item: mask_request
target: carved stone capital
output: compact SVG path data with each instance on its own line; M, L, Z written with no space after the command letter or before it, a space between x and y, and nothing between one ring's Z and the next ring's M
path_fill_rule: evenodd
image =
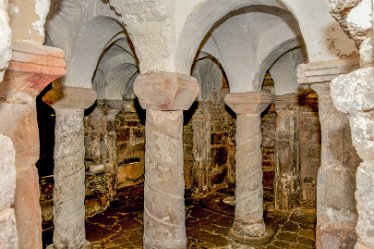
M200 87L196 79L193 77L183 74L168 72L155 72L151 73L146 73L138 76L134 84L134 93L139 98L139 102L143 109L161 110L165 111L180 110L188 110L200 92Z
M261 114L268 106L272 101L271 94L262 92L247 92L245 93L233 93L226 95L224 100L227 105L237 114Z
M83 110L88 108L93 105L93 104L96 100L97 95L95 90L88 88L68 87L64 87L62 91L62 98L52 103L48 103L50 106L56 110L59 109L79 109Z
M36 44L29 42L17 42L13 44L12 51L12 58L5 76L4 82L0 86L0 98L6 101L15 101L16 98L21 101L25 101L24 95L34 98L52 81L62 76L66 73L66 64L64 58L64 52L60 49Z
M298 98L298 94L296 93L290 93L292 94L288 94L275 96L274 100L275 108L277 112L287 110L293 110L297 108L298 108L299 99Z
M297 71L297 78L299 84L309 84L325 82L329 82L338 76L351 72L359 67L359 57L354 57L349 59L344 59L329 61L309 62L311 63L301 64L299 65Z

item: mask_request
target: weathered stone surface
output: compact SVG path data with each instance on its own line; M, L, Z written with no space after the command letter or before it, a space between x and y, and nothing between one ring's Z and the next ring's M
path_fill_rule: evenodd
M297 73L298 83L303 84L312 84L318 82L329 82L338 76L342 74L348 73L358 68L359 64L359 58L356 57L331 61L325 61L313 62L305 64L299 64Z
M329 0L329 6L331 15L337 20L345 32L354 40L359 44L368 36L372 30L371 4L371 0Z
M184 195L183 152L183 143L182 139L183 125L183 115L182 110L189 109L199 92L200 87L194 78L186 75L176 73L164 72L159 72L140 75L135 82L134 91L139 100L141 106L147 110L146 122L145 180L144 241L144 248L186 248L187 245L185 224Z
M10 208L5 208L7 209L1 209L0 212L0 225L1 229L0 234L0 248L3 249L14 249L18 248L18 242L16 234L17 234L15 216L14 209Z
M7 69L9 61L11 58L11 30L9 26L8 4L8 0L1 0L0 3L0 31L2 35L0 41L0 84L3 80L4 75L5 73L6 68Z
M0 163L0 227L3 229L0 229L0 248L5 249L9 249L18 248L18 244L16 224L15 215L13 205L15 197L16 183L15 151L11 139L7 137L0 134L0 154L2 155Z
M266 230L263 218L263 200L262 173L261 134L261 120L260 115L263 110L270 104L271 98L268 93L238 93L234 94L230 94L225 97L225 103L229 105L231 109L237 113L236 140L236 182L235 197L236 201L235 210L235 220L232 231L235 235L244 237L249 236L260 236L264 234Z
M0 115L2 119L7 121L0 125L0 129L1 133L11 138L14 144L15 151L16 175L16 182L15 209L17 229L19 244L20 249L38 248L42 248L41 235L41 215L39 199L38 175L35 166L35 164L39 156L39 130L38 132L35 98L50 82L65 74L65 68L64 53L61 49L44 46L28 42L23 42L17 41L12 44L12 58L3 82L0 86L1 106Z
M0 133L0 152L1 156L0 167L0 210L11 207L14 202L16 185L16 179L15 156L15 152L12 141L9 137L4 136Z
M42 248L42 244L40 236L42 232L41 221L41 211L39 201L40 198L39 191L38 173L36 168L29 166L30 167L17 168L16 178L16 192L15 203L14 207L16 216L17 224L17 229L19 245L20 248Z
M368 68L362 68L348 74L340 76L334 79L331 83L331 95L335 105L339 111L345 113L349 113L361 111L366 111L374 109L374 68L370 67Z
M277 115L277 120L276 133L275 137L276 141L275 149L276 165L275 194L275 209L288 210L297 206L300 199L300 193L301 189L300 184L300 169L299 138L299 107L297 101L297 94L289 94L291 95L276 96L275 103Z
M166 72L156 72L154 73L148 73L139 75L134 84L134 93L139 98L139 102L143 109L164 110L188 110L200 92L200 88L196 79L189 75Z
M67 248L82 248L85 243L85 230L84 226L85 212L84 204L85 192L84 184L85 178L84 151L84 136L83 113L83 109L55 109L56 113L55 141L54 156L55 163L54 170L54 182L55 182L53 199L54 201L54 230L53 241L54 247L58 249Z
M372 205L367 205L369 202L370 204L374 197L374 188L373 179L373 162L363 162L360 166L357 171L356 179L357 183L356 198L357 202L357 206L359 214L356 230L358 236L358 240L356 246L358 248L374 248L374 239L372 235L374 228L374 222L372 214L373 210Z
M324 236L324 229L329 234L339 234L341 231L348 234L353 233L353 230L349 232L347 228L353 229L357 219L356 204L354 198L355 185L354 176L357 167L359 163L359 159L352 146L348 121L346 115L337 111L332 102L330 95L330 83L318 83L311 86L318 93L319 105L319 113L321 125L322 135L321 166L318 172L317 201L317 207L318 211L317 218L317 235ZM349 248L352 243L353 238L347 236L336 242L333 248ZM317 237L317 245L321 248L332 248L331 242L325 237Z
M180 111L167 111L147 110L146 125L145 177L144 196L144 248L153 248L157 249L170 248L186 248L187 244L185 222L184 193L183 160L183 146L182 137L183 113Z
M81 109L83 110L89 108L95 102L96 98L96 91L92 89L83 88L69 87L63 87L62 92L62 98L57 100L56 102L49 102L48 104L52 106L55 109Z

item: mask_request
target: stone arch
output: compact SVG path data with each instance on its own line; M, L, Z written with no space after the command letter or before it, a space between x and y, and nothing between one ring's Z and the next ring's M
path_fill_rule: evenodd
M106 50L101 57L98 63L97 68L93 77L93 88L98 92L98 99L116 100L129 99L134 99L133 86L135 79L139 73L138 63L136 58L132 52L129 43L125 38L121 38L112 43Z
M201 46L201 50L210 54L217 58L221 63L227 74L231 90L235 92L258 91L261 87L263 78L266 71L280 55L292 48L298 46L303 43L296 21L288 11L275 7L268 7L255 5L232 12L226 16L208 34Z
M84 87L91 87L91 83L98 61L108 44L118 33L123 32L123 27L114 19L106 17L95 17L84 26L81 31L82 35L78 37L73 49L74 51L74 55L68 64L67 74L65 80L65 85Z
M278 58L274 62L269 69L269 71L274 82L274 92L275 96L295 93L298 91L299 85L297 81L297 76L296 74L297 66L302 63L306 60L304 52L302 47L297 47L289 50L284 53Z
M126 38L129 44L127 47L135 54L134 49L129 39L125 28L120 19L112 9L108 3L100 1L98 2L90 0L76 1L66 0L60 2L58 8L51 14L47 23L47 43L57 47L61 48L65 51L67 64L67 73L64 79L64 86L92 88L92 80L99 60L108 47L119 39Z
M195 77L199 81L201 90L198 99L200 101L209 100L212 95L216 95L220 92L222 87L223 87L222 82L222 77L227 78L223 67L220 61L212 55L208 53L201 51L197 57L192 68L191 75Z
M263 80L267 70L269 70L272 66L278 60L285 54L289 51L294 49L300 46L301 44L295 38L291 38L291 39L285 41L272 47L270 51L267 55L262 61L261 59L261 63L258 67L256 73L256 79L254 83L256 84L254 88L255 89L259 91L261 88ZM296 80L296 71L293 72L295 73L294 77Z
M310 61L330 60L342 55L348 55L355 51L354 45L342 31L336 21L331 18L326 10L326 3L322 0L303 2L287 0L263 0L259 1L245 0L234 0L230 1L220 0L207 0L202 2L197 6L189 6L193 11L186 19L186 21L182 24L179 39L177 43L176 64L177 71L186 73L188 72L200 44L195 41L201 41L213 25L230 12L241 8L256 5L277 7L281 9L288 9L297 21L303 36L306 42L306 47ZM307 4L308 8L304 8Z

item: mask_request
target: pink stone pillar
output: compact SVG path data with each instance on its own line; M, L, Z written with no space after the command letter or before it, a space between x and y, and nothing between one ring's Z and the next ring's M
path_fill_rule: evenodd
M181 74L166 72L159 72L139 75L134 86L134 91L139 100L141 107L147 110L146 125L145 175L144 190L144 248L149 249L185 249L187 245L185 222L184 185L183 162L183 143L182 139L183 127L183 110L189 109L199 92L199 85L193 77Z
M53 246L48 247L57 249L74 248L81 249L88 245L85 239L85 208L84 204L85 194L85 166L84 125L83 121L84 115L84 110L90 107L96 99L96 92L92 89L65 87L63 90L63 98L54 103L49 103L54 109L56 113L55 138L54 155L54 179L53 210L54 217L53 221L54 225L53 242Z
M356 67L355 61L350 61L338 60L327 62L316 62L299 65L299 83L312 83L312 87L318 95L319 112L319 116L321 127L321 164L318 171L317 186L317 215L316 242L317 248L324 249L348 249L352 248L356 240L356 236L354 230L357 219L356 203L354 198L355 184L354 176L359 163L359 159L352 145L351 133L347 116L337 110L332 101L330 94L330 81L337 76L350 71Z
M5 75L4 81L0 86L0 119L5 121L0 123L0 132L5 135L11 138L15 149L16 181L16 190L14 207L15 211L18 240L20 249L37 249L42 248L42 243L41 238L42 230L41 211L39 201L39 178L35 164L39 157L39 133L37 121L35 98L49 83L65 74L65 69L64 52L59 49L40 45L29 42L16 42L12 44L12 60L10 61L8 70Z
M235 170L236 178L236 184L235 197L236 201L235 212L235 221L231 232L238 237L256 237L264 235L266 231L263 215L263 205L262 164L261 143L262 139L261 130L261 119L260 115L272 101L270 94L259 92L248 92L246 93L231 93L225 97L225 102L237 115L236 140L236 166Z

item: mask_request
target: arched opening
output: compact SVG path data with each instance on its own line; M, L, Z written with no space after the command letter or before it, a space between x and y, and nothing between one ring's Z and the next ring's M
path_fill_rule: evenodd
M234 93L259 93L260 98L265 93L278 102L280 96L291 94L307 103L316 96L308 89L300 89L296 82L296 66L307 60L305 53L301 55L300 48L304 48L303 36L293 12L279 1L232 1L223 3L224 11L214 8L200 12L198 8L187 20L193 27L200 20L202 25L189 30L189 24L183 29L174 59L176 71L194 76L201 84L201 94L191 109L184 113L184 173L187 204L187 234L191 247L204 247L229 246L232 238L230 234L235 217L234 207L238 200L234 198L236 181L235 164L237 127L235 118L243 113L234 113L224 102L225 96ZM66 86L91 87L97 91L97 103L86 112L85 125L86 197L85 206L88 217L86 221L87 238L96 245L111 244L120 247L129 241L128 236L135 236L129 247L141 247L145 150L144 113L136 102L133 90L134 81L139 73L139 63L123 26L114 19L100 16L86 22L75 41L60 45L68 49L68 74L64 81ZM259 114L261 131L255 134L256 147L262 155L261 171L264 177L253 186L261 192L261 216L264 211L266 225L276 225L281 227L277 235L265 243L270 246L301 246L309 248L314 246L316 178L316 171L319 165L319 132L317 112L310 105L303 109L311 116L296 114L279 121L280 113L276 102ZM305 133L313 129L313 134L307 146L299 147L302 142L300 128ZM316 58L309 41L306 47L310 59ZM151 38L135 34L140 42ZM299 159L304 155L308 164L303 166ZM247 132L259 128L247 126ZM258 158L248 158L249 162L258 161ZM144 60L148 66L155 62ZM253 207L247 206L246 211L251 211ZM93 47L87 46L94 39ZM304 234L298 233L302 226ZM207 7L213 1L206 1ZM263 138L258 140L260 132Z

